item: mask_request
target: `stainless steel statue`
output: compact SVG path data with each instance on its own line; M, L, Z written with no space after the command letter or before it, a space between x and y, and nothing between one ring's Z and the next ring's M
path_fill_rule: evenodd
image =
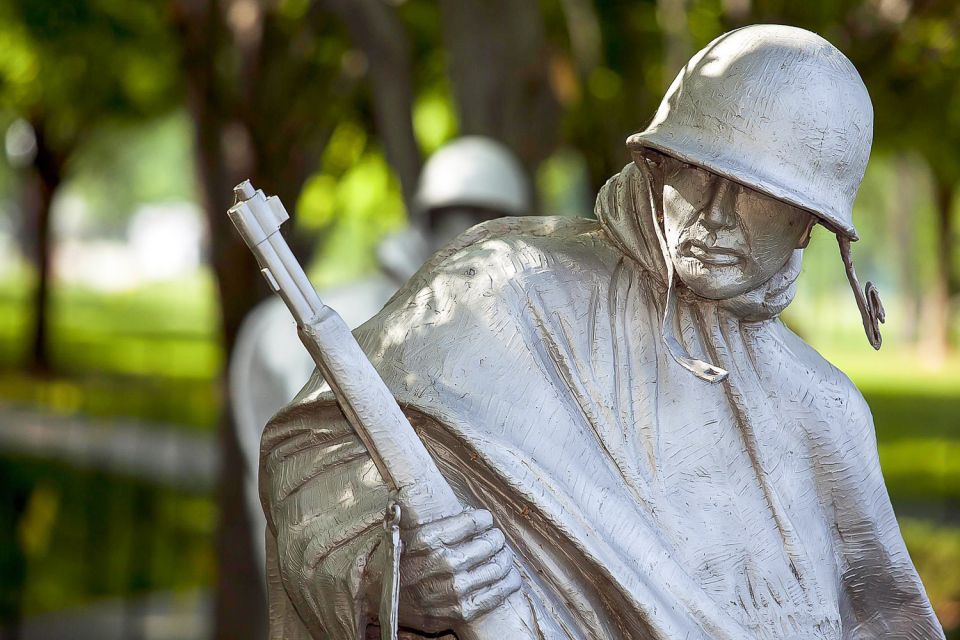
M376 313L436 250L470 227L486 220L509 215L525 215L531 212L532 202L521 165L508 149L497 141L479 136L464 136L448 143L431 156L423 168L410 214L411 224L407 229L388 235L377 247L378 272L359 280L321 291L321 299L339 313L351 328L358 327ZM265 523L257 485L261 435L268 420L292 399L309 379L315 365L298 338L295 324L282 301L274 296L260 304L244 321L230 360L230 406L248 472L245 490L251 518L254 523L255 548L262 552Z
M416 514L432 502L448 505L450 489L466 510L448 509L446 517L402 519L398 623L415 636L454 630L463 638L827 639L944 637L900 536L880 471L870 410L852 383L777 319L792 298L804 247L816 223L836 234L871 344L879 348L883 311L874 287L861 291L849 259L852 202L863 175L872 138L872 106L853 65L832 45L810 32L783 26L752 26L721 36L693 58L674 81L650 127L627 142L634 160L606 184L596 202L597 219L509 218L476 226L442 249L355 336L433 458L421 467L401 470L406 478L441 471L438 482L400 490L389 464L398 450L369 440L392 401L359 409L339 382L351 363L319 371L263 434L260 487L267 518L272 637L353 639L389 617L394 539L384 533L384 514L394 500ZM396 434L410 432L405 420L398 418ZM371 379L371 397L379 397L380 381Z

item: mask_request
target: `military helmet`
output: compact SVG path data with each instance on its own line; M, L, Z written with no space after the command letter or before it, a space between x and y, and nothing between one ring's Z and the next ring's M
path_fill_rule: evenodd
M495 140L480 136L465 136L448 143L431 156L422 171L413 204L416 214L422 214L439 207L460 206L480 207L509 215L521 215L529 213L532 206L531 197L523 168L508 148Z
M852 205L864 174L872 143L873 111L868 91L852 63L834 46L814 33L799 28L777 25L754 25L732 31L715 39L691 59L671 85L649 127L628 139L628 145L635 153L649 147L811 212L830 229L854 241L858 238L852 219Z

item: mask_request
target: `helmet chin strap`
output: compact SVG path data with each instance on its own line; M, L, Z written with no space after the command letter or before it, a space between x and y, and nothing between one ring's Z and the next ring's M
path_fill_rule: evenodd
M885 312L876 286L872 282L868 282L862 291L853 266L851 252L851 243L849 238L837 232L838 244L848 280L855 296L862 319L864 329L868 340L875 350L879 350L882 343L882 338L879 325L885 322Z
M649 170L650 182L650 205L651 214L654 218L653 223L665 263L668 287L661 327L661 335L668 352L677 363L701 379L713 383L723 382L728 376L728 372L721 368L691 356L687 350L676 337L674 331L674 322L676 314L676 276L662 227L663 213L663 179L661 163L645 154L643 158Z

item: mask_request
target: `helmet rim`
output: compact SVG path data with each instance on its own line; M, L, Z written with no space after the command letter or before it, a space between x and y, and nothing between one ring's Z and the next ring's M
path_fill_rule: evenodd
M852 241L860 240L854 225L845 222L844 218L836 212L828 210L815 200L806 196L802 193L768 177L757 176L757 169L740 166L734 158L725 157L712 159L685 145L665 141L658 131L649 129L630 136L627 140L627 147L633 153L641 153L646 148L658 151L683 162L699 167L766 195L804 210L817 218L818 222L834 233L843 235Z

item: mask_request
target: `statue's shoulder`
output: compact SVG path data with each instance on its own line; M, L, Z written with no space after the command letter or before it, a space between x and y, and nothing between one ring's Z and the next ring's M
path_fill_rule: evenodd
M599 224L595 219L582 217L539 215L529 216L508 216L487 221L475 226L458 236L450 245L469 245L491 238L518 237L530 239L539 238L550 238L554 239L569 238L594 232L599 228Z
M445 262L454 257L480 253L487 254L491 251L504 251L508 253L529 248L546 252L563 252L565 248L595 242L597 237L602 236L599 223L594 219L559 216L527 216L523 217L506 217L488 221L473 227L462 234L440 250L426 265Z
M797 376L809 381L809 386L819 395L815 404L824 414L821 424L826 428L842 430L844 434L869 443L875 441L872 415L869 405L860 390L847 374L830 362L814 348L780 322L780 338L792 357Z
M554 307L569 309L604 286L609 286L610 276L623 256L609 241L595 220L579 218L530 216L521 218L502 218L473 227L436 253L387 303L383 309L353 333L375 364L385 359L421 358L421 352L439 352L451 345L462 349L470 340L483 340L483 328L525 327L531 320L531 311L548 298ZM395 353L398 344L406 345L402 355Z
M587 274L597 271L606 271L621 255L611 243L597 221L592 219L555 216L503 217L478 225L463 233L429 259L412 279L408 287L415 290L433 286L439 281L451 284L457 280L465 287L467 282L486 282L489 287L497 288L527 277L550 278L574 270Z

